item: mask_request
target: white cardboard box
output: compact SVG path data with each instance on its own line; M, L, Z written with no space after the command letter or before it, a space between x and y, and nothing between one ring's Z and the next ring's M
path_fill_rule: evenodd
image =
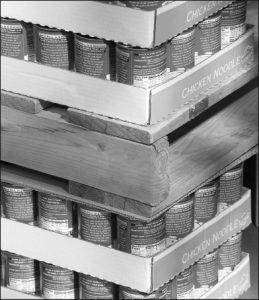
M251 191L244 188L241 199L223 212L181 240L162 252L152 257L145 258L90 243L79 239L66 236L29 225L10 220L5 218L1 218L1 249L43 261L110 281L120 285L127 286L148 293L158 288L211 251L219 246L229 238L247 227L251 221Z

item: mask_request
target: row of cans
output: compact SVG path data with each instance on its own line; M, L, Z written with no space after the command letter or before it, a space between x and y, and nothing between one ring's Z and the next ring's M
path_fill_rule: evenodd
M116 285L110 282L103 280L84 274L75 272L64 268L8 252L1 251L1 285L3 285L22 292L42 296L46 299L148 299L196 299L213 287L223 278L232 272L241 260L242 254L241 249L242 231L229 239L219 247L179 274L155 292L146 294L130 288Z
M213 181L197 190L196 192L175 204L164 213L154 220L145 223L140 221L113 214L107 211L103 211L80 204L49 194L34 191L29 188L17 186L6 183L2 183L1 188L1 203L3 207L3 217L38 226L44 229L79 238L90 242L109 247L113 247L119 250L144 257L152 256L191 233L193 230L212 219L219 213L237 201L241 198L243 177L243 164L240 164Z
M170 40L154 48L149 49L130 46L80 34L26 23L11 19L1 18L1 54L7 56L34 61L51 66L75 71L79 73L136 86L144 88L150 88L182 73L214 54L227 45L238 39L246 30L246 1L234 1L232 4ZM126 1L140 3L149 1ZM150 1L150 7L153 3L159 1Z

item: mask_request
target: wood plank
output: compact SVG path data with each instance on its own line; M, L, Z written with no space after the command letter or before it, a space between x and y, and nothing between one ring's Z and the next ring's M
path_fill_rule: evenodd
M169 146L167 140L163 139L150 146L137 143L80 128L80 127L67 123L65 119L59 120L59 114L55 111L52 119L51 108L36 115L29 114L2 106L1 130L1 140L2 160L52 175L81 183L154 206L164 200L169 192L169 182L167 162Z
M1 105L20 110L26 112L30 113L35 114L39 113L42 110L52 105L54 105L50 102L33 98L18 94L12 93L7 91L1 90Z
M110 135L119 137L146 144L151 144L188 122L194 115L190 113L191 109L198 106L198 104L207 101L208 108L222 100L236 90L243 86L258 75L258 61L253 66L247 65L236 73L231 75L225 80L220 82L198 97L183 107L172 113L169 118L154 125L143 126L122 121L72 108L67 109L69 122L83 127L92 130L105 133Z

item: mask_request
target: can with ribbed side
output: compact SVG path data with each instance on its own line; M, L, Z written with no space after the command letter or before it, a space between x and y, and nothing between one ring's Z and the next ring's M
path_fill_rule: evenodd
M186 236L192 232L194 227L194 199L192 195L188 196L179 202L175 204L165 213L166 231L167 239L170 244Z
M13 19L3 18L1 16L1 55L32 61L36 60L35 59L35 54L33 38L33 26L31 23L27 23Z
M168 60L167 67L169 72L171 72L170 76L174 77L186 71L194 66L194 56L195 34L195 27L193 27L180 34L170 40L167 44L168 56Z
M144 48L132 47L121 44L117 44L116 49L116 71L117 81L119 82L138 87L149 88L157 84L162 83L165 77L167 60L167 52L166 43L164 43L159 46L150 49Z
M219 183L219 196L218 211L222 211L237 201L241 198L243 181L243 163L241 163L234 168L226 172L222 175L220 176Z
M126 0L122 0L118 1L120 2L126 6L132 8L136 8L151 11L149 10L154 10L162 6L165 1L157 0L144 1L140 0L130 0L124 1Z
M148 294L140 292L136 290L121 286L120 287L120 299L167 299L167 283L160 288L152 293Z
M245 33L246 29L246 23L245 25L246 17L247 1L242 0L240 1L235 1L232 3L227 7L222 10L222 14L221 35L221 44L222 48L228 45L236 40Z
M79 279L80 299L115 299L114 296L114 283L110 282L93 277L89 275L84 274L80 274Z
M116 66L115 68L116 60L116 56L115 43L111 41L107 41L103 39L94 38L86 36L79 34L75 34L75 68L76 72L77 72L92 76L106 79L111 80L116 80Z
M118 249L126 252L145 257L151 256L165 249L166 244L165 243L165 219L164 214L158 218L147 223L143 223L139 221L135 220L131 220L122 218L121 216L117 216L117 229Z
M214 180L197 190L194 194L194 218L195 228L197 228L203 224L210 220L217 214L218 196L218 181Z
M84 240L94 243L109 247L112 247L113 225L113 221L112 214L108 212L88 207L84 205L78 205L78 217L79 233L79 237Z
M218 251L217 249L213 251L206 255L196 263L194 265L194 275L195 291L197 297L197 294L201 295L217 284L218 280ZM196 296L195 299L197 298Z
M171 299L193 299L194 285L194 278L193 266L190 266L182 272L176 276L176 277L172 280L176 282L172 284L175 285L176 288L174 288L173 287L171 296L172 295Z
M33 225L37 225L38 205L36 198L36 194L29 188L19 186L6 183L2 183L3 192L4 196L3 209L3 213L6 218L26 223Z
M57 232L62 234L72 236L76 236L76 215L77 217L76 208L76 203L56 197L55 195L47 194L39 192L38 194L39 206L39 226L44 229Z
M42 296L46 299L78 299L79 293L79 286L78 275L76 272L50 264L43 262L41 264L42 288Z
M36 260L9 252L5 252L6 258L6 275L7 287L16 290L26 293L36 295L40 293L40 269L39 262Z
M34 32L36 52L36 61L42 64L60 68L70 70L74 68L74 40L73 33L61 30L50 28L44 26L34 25Z
M219 276L220 276L219 280L224 276L228 274L234 269L236 265L240 263L241 259L241 250L242 236L242 232L240 232L229 239L219 247Z
M203 21L199 23L198 23L196 31L195 52L195 64L197 64L206 59L217 52L220 51L221 47L221 25L222 19L221 12L217 12L219 13L214 14Z

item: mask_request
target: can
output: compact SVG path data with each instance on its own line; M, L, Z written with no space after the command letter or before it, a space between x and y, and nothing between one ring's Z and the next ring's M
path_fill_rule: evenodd
M131 8L135 8L149 11L152 10L154 10L162 6L166 1L156 0L143 1L139 0L121 0L118 2L120 2L126 6Z
M218 211L221 212L240 199L242 194L243 178L243 163L241 163L234 168L226 172L222 175L220 176L219 181L219 194Z
M98 244L109 247L112 247L113 221L112 214L108 212L97 210L99 209L90 208L84 205L78 205L78 215L79 237L82 239L93 243Z
M194 276L195 290L196 296L199 295L199 296L203 294L218 283L218 249L215 249L215 250L204 256L204 257L194 264ZM194 298L197 299L197 297Z
M12 289L22 292L34 295L39 295L40 291L40 266L38 261L33 259L12 253L8 252L5 252L6 260L6 280L7 284L6 286Z
M175 280L175 286L176 288L172 290L172 298L170 299L193 299L194 286L194 282L193 278L194 274L193 269L193 265L192 265L186 269L175 277L173 280Z
M46 299L78 299L79 293L79 288L78 275L76 272L57 266L43 262L41 263L42 285L42 296Z
M197 190L194 194L194 218L195 228L197 228L213 218L217 213L218 197L218 181L214 180Z
M221 35L221 44L222 48L228 45L236 40L246 32L246 19L247 1L242 0L240 1L235 1L228 6L222 10L222 14Z
M31 225L37 225L38 204L36 200L36 195L31 188L23 187L6 183L2 183L3 192L4 196L3 209L3 213L6 218L30 224Z
M239 264L241 260L241 250L242 236L242 232L240 232L229 239L219 247L219 269L220 273L219 276L220 276L219 280L223 277L230 273L235 267L235 266Z
M150 49L144 48L132 47L121 44L118 43L116 47L116 71L117 81L119 82L138 87L147 88L153 87L155 85L162 83L165 77L167 60L167 52L166 43L164 43L159 46Z
M81 73L92 76L106 79L111 80L116 80L116 66L115 68L116 60L116 52L115 48L116 44L114 42L96 38L91 38L91 37L79 34L75 34L75 68L76 72Z
M5 18L1 18L1 55L12 57L19 59L33 61L35 60L35 54L33 38L33 26L31 23L27 23L13 19Z
M81 299L115 299L114 296L114 283L110 282L93 277L89 275L84 274L80 274L79 278L80 298Z
M2 185L2 182L1 185L1 217L6 217L4 215L3 208L3 204L5 200L4 199L4 193Z
M39 227L52 231L66 235L72 236L76 236L76 203L59 198L54 195L38 192L39 208Z
M219 51L220 51L221 47L221 26L222 18L221 13L220 11L207 18L203 21L199 23L198 23L196 32L195 51L195 64L197 64L201 62L214 54Z
M165 215L166 229L166 234L168 242L171 243L175 242L183 238L192 232L194 227L194 199L193 195L189 195L179 202L173 205L170 209L166 211Z
M168 59L167 63L169 72L173 72L174 76L176 76L186 71L194 66L194 55L195 35L195 26L187 30L173 38L167 43Z
M141 222L141 221L125 219L121 216L117 216L117 229L118 249L122 251L145 257L151 256L165 249L165 219L164 214L156 219L146 223Z
M167 284L164 285L156 291L153 292L149 294L145 293L126 287L120 286L120 299L167 299Z
M5 256L3 251L1 251L1 286L6 286L6 256Z
M45 26L35 25L34 26L35 45L36 51L36 61L42 64L60 68L70 70L74 69L74 44L73 33L60 30L53 28L49 28Z

